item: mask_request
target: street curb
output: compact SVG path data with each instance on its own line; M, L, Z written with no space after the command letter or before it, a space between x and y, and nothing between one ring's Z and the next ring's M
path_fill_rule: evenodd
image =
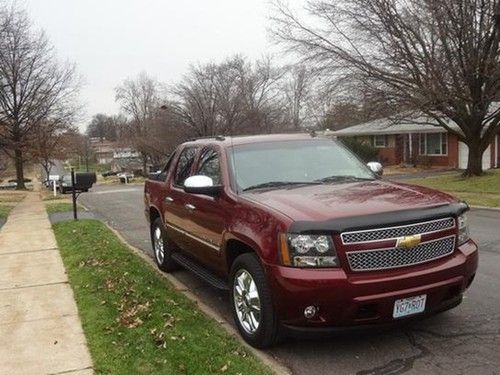
M224 330L232 336L234 337L247 349L256 357L269 367L278 375L291 375L292 373L290 369L270 355L251 346L244 341L235 328L228 323L220 314L200 300L198 296L188 290L189 289L184 283L177 279L174 275L162 272L158 269L153 259L147 255L140 249L128 243L126 239L115 229L110 226L107 222L101 220L119 239L122 242L134 253L147 262L157 274L167 279L173 286L175 290L180 292L190 300L195 303L200 310L221 325Z
M500 208L495 207L483 206L470 205L469 207L475 209L489 210L496 211L500 211Z

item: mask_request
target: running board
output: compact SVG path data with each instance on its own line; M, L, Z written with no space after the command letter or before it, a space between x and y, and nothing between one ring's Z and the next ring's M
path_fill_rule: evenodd
M213 273L189 258L179 253L174 253L170 255L174 261L189 271L195 274L202 279L214 287L218 289L228 291L229 289L228 284L224 280L217 276Z

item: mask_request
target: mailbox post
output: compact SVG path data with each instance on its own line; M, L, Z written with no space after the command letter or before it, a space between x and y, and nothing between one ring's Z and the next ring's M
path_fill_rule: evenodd
M57 194L56 187L57 189L57 181L61 180L59 175L49 175L48 179L50 180L48 181L52 183L53 190L53 194L55 198Z
M71 168L71 173L72 193L72 198L73 210L73 214L74 220L77 220L77 216L76 189L76 185L74 168Z

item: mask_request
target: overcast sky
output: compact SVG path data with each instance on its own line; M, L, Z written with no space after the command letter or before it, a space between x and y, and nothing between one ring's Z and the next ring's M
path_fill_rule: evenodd
M266 31L270 6L267 0L59 0L21 0L18 4L27 8L36 26L45 29L60 58L76 63L80 74L84 77L84 86L81 93L82 102L86 105L86 122L95 113L115 114L120 110L114 100L114 88L123 80L144 71L163 82L172 83L179 80L191 64L220 60L235 53L241 53L253 59L278 50L272 43ZM301 3L301 0L294 0L294 3Z

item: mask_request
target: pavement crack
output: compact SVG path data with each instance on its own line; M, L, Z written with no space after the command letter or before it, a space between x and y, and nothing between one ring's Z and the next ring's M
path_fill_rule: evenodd
M67 284L70 282L66 281L59 281L61 282L56 282L40 284L26 285L16 286L5 288L0 288L0 291L6 291L19 289L34 288L39 287L56 285L63 284Z
M412 332L409 331L405 331L405 335L406 335L411 346L419 350L419 353L409 357L403 358L398 358L391 361L381 366L375 367L371 369L358 371L356 374L359 375L392 375L401 374L406 372L412 369L415 361L423 358L429 355L432 355L432 353L428 348L423 345L418 343L415 338Z

